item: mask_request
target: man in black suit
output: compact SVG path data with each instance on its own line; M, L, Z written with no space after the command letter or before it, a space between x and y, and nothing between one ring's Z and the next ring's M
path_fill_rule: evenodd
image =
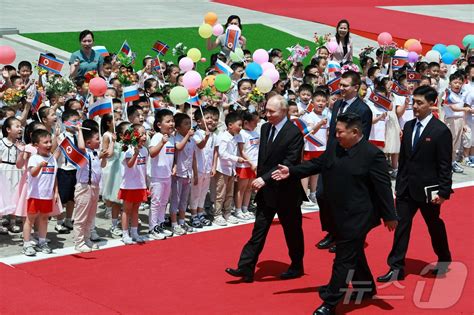
M242 249L237 269L227 268L226 272L233 276L242 277L245 282L252 282L255 268L259 256L264 246L267 235L276 213L283 228L291 260L291 264L288 270L280 275L280 279L290 279L302 276L304 272L303 267L304 245L302 226L301 204L305 197L303 189L299 180L293 179L278 182L272 179L271 175L279 164L290 166L300 164L304 142L300 130L287 118L288 104L282 96L278 95L268 100L266 107L267 122L261 127L261 133L257 171L257 176L252 185L254 189L258 191L256 198L257 205L256 218L251 238Z
M357 114L361 117L362 123L362 130L363 136L367 141L371 133L372 121L372 112L366 103L358 97L358 92L361 82L361 78L359 73L352 71L348 71L342 74L340 84L340 88L342 99L337 101L333 107L329 129L327 150L333 149L336 138L335 137L336 121L339 114L352 112ZM331 222L326 214L329 213L328 206L324 197L324 189L322 183L323 181L321 175L318 182L317 200L320 211L320 219L323 232L324 231L329 231ZM334 239L332 235L329 232L322 240L317 243L317 248L322 249L330 248L330 252L335 252Z
M388 168L383 152L368 142L362 135L362 123L360 117L354 113L345 113L338 116L336 127L336 134L337 144L334 150L325 152L321 157L304 163L300 165L287 167L282 165L271 176L276 180L294 178L298 179L318 173L322 174L329 214L333 223L329 232L334 236L337 249L329 284L321 288L319 292L320 296L324 302L319 308L315 310L314 314L333 314L337 304L343 299L350 281L355 291L349 298L358 299L371 297L377 293L373 278L365 256L364 247L366 236L371 229L379 224L382 217L389 231L394 230L397 224L397 219L395 211Z
M430 107L436 102L437 94L436 90L428 86L422 86L414 90L413 112L416 118L406 123L404 128L400 151L398 175L396 181L396 199L397 211L400 218L399 224L395 232L393 246L388 258L390 269L385 275L378 277L378 281L385 282L404 279L405 258L408 246L413 218L419 208L427 225L433 248L438 258L438 263L432 273L437 274L443 274L447 272L451 258L445 225L440 216L440 205L450 197L452 181L452 160L451 156L452 150L452 138L451 133L447 126L432 115ZM439 192L433 196L432 200L427 200L424 187L439 185Z

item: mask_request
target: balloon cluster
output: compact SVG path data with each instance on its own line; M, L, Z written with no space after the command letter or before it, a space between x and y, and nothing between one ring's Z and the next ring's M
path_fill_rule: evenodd
M221 24L217 23L218 18L215 12L209 12L205 15L204 19L204 23L199 27L198 32L201 37L205 39L209 39L212 35L217 36L223 34L224 30L223 26Z

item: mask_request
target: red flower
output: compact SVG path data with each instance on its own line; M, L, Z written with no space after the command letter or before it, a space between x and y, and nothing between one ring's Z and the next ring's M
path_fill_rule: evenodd
M140 134L136 129L133 134L135 138L139 138L140 136Z

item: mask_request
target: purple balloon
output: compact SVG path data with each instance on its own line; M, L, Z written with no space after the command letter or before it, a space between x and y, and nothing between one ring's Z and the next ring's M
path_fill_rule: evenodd
M408 53L407 58L410 63L414 63L418 61L419 57L419 56L416 52L412 51Z

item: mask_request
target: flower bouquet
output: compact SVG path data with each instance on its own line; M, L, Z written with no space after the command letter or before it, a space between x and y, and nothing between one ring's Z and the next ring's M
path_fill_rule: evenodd
M62 77L59 75L55 75L47 79L45 88L46 92L46 93L50 93L56 96L61 96L65 95L70 92L74 91L75 89L74 83L67 77Z
M85 78L85 82L88 83L94 78L98 76L98 75L97 71L93 70L90 70L92 71L88 71L84 76Z
M45 69L41 67L39 67L36 63L34 67L34 68L37 72L39 76L41 76L47 74L48 71Z
M275 66L276 70L280 73L284 73L287 75L288 75L290 71L292 66L292 62L289 60L280 60Z
M198 94L201 99L201 97L205 97L209 100L219 100L219 97L218 97L210 86L207 87L199 89Z
M128 69L122 69L124 70L120 70L117 76L117 77L122 85L122 86L126 87L127 86L133 85L134 79L134 74L127 70Z
M290 47L289 47L286 49L290 52L290 56L288 58L289 61L294 62L302 62L303 59L306 58L306 57L310 51L310 48L307 46L303 47L298 44L297 45Z
M140 137L140 133L139 131L134 129L133 126L132 126L125 130L120 141L121 144L122 142L122 149L123 151L127 151L129 147L129 146L136 147L138 146L139 139Z
M368 47L363 48L360 54L359 53L359 58L362 59L365 57L368 57L375 49L375 47L370 46L366 46Z
M127 67L133 64L134 64L136 56L136 55L133 51L129 57L129 55L125 55L123 52L119 52L116 56L116 60L120 62L120 64L125 66Z
M174 56L186 56L187 47L182 43L180 41L172 50L173 57Z
M348 63L350 64L346 64L341 67L341 74L342 74L350 70L358 73L360 71L358 66L357 65L353 63Z
M263 102L265 99L265 94L258 89L259 88L254 88L247 96L246 100L252 104L256 105L257 104Z
M20 102L22 98L26 97L26 91L24 90L19 90L11 88L8 88L4 93L3 98L3 102L9 106L15 106Z

